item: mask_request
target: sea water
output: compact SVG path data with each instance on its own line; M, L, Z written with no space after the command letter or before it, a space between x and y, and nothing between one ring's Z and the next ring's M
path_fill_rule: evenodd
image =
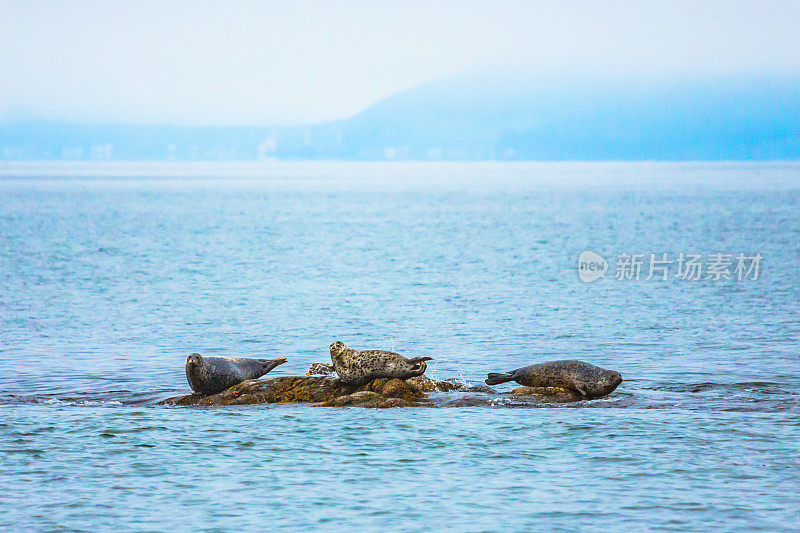
M797 530L800 523L800 165L791 163L739 164L581 164L383 164L305 163L80 166L55 163L36 166L5 164L0 170L0 526L9 530L149 530L202 531L293 529L358 529L494 531L639 529ZM447 394L433 398L433 407L378 410L284 405L200 409L159 407L157 401L189 392L183 369L187 353L289 359L269 376L303 375L312 363L328 361L328 345L338 339L357 349L388 349L410 356L432 356L428 376L478 384L490 373L553 359L578 359L621 372L625 382L607 399L523 409L506 400L487 407L449 407ZM680 255L698 255L706 270L714 254L730 255L729 277L679 278ZM588 284L579 277L578 256L589 249L607 261L605 276ZM738 256L761 257L757 272L734 272ZM665 281L658 271L648 280L651 256L672 261ZM624 267L626 255L642 261L638 275Z

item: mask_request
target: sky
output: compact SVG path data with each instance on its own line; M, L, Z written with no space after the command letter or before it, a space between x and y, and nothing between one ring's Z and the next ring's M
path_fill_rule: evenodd
M25 118L153 124L220 125L280 125L313 123L348 117L386 97L425 82L461 72L500 69L538 73L600 71L623 75L723 74L745 72L800 72L800 1L615 2L413 1L299 1L283 2L203 1L10 1L0 0L0 120Z

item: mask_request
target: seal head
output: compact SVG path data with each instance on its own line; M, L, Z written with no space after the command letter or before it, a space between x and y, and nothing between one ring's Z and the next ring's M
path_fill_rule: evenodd
M620 372L608 370L598 380L588 391L586 395L592 398L598 398L609 394L615 390L623 381Z
M406 379L424 374L427 368L426 361L434 359L430 357L416 357L410 359L393 352L378 350L357 351L349 348L341 341L335 341L329 348L334 369L343 383L360 385L378 378L391 378Z
M216 394L246 380L257 379L266 374L277 366L286 362L285 358L273 359L258 359L215 357L204 357L196 353L192 353L187 357L185 367L187 379L193 391L206 395Z

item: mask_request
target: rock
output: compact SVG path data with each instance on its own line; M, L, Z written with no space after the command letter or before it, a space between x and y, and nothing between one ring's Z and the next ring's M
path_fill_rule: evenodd
M195 405L202 406L264 404L269 403L314 403L323 402L337 396L349 394L353 392L338 381L318 376L306 376L302 377L288 376L269 379L249 380L243 382L215 395L203 396L195 394L176 398L167 399L160 403L166 405Z
M480 384L481 383L460 389L466 392L480 393L491 394L497 394L497 391L488 385Z
M388 398L372 391L359 391L349 395L337 397L322 404L322 406L332 406L336 407L343 406L356 406L368 408L382 408L415 406L420 404L414 402L405 400L401 398L391 397Z
M358 405L372 404L377 403L385 399L383 396L371 391L360 391L352 394L337 397L327 401L322 404L324 406L347 406L355 404Z
M395 378L379 378L361 386L343 384L339 379L315 375L311 376L290 376L244 381L220 393L208 396L194 394L162 400L159 405L190 406L213 406L285 403L306 403L321 406L354 406L374 408L421 406L490 406L513 401L528 405L544 403L561 403L582 400L580 396L568 390L554 387L539 388L519 387L508 393L501 394L488 386L467 387L463 384L451 381L441 381L435 382L424 376L420 376L403 380ZM457 391L462 394L446 395L434 395L429 399L427 392L443 392Z
M396 378L380 378L374 380L367 384L360 387L359 390L368 390L376 392L385 397L399 398L409 402L415 402L426 397L424 392L403 380Z
M410 378L404 381L411 386L422 392L431 392L437 389L437 384L432 380L423 374L423 375Z
M569 390L557 387L533 387L521 386L511 391L511 395L518 396L532 396L543 401L549 402L562 403L579 401L583 399L579 394Z
M466 390L466 385L462 383L457 382L448 380L449 381L442 381L436 382L436 386L437 390L444 392L457 391L462 391Z
M269 379L244 381L218 394L206 396L195 394L163 400L159 405L192 406L212 406L281 403L312 403L326 406L357 405L368 407L388 407L422 405L427 395L417 387L395 378L376 379L360 387L343 384L340 380L319 376L288 376Z
M167 405L182 406L199 405L201 401L206 397L200 394L192 394L186 396L171 398L158 402L158 405Z

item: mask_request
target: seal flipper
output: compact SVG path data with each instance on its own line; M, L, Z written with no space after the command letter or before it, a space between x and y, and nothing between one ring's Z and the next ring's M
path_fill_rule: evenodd
M406 373L406 377L413 377L422 375L427 370L427 366L425 361L431 360L434 358L425 356L427 357L416 357L406 360L407 364L411 365L410 371Z
M489 373L485 382L486 384L491 385L495 385L503 383L514 380L513 372L507 372L505 373Z

